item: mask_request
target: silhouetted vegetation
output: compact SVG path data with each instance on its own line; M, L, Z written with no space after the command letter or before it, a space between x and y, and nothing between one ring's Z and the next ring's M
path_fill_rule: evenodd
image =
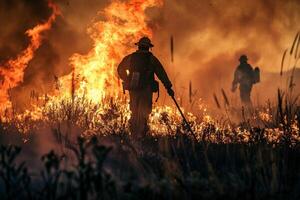
M79 138L76 143L65 144L66 152L61 155L52 150L39 161L43 164L41 168L36 168L22 159L21 148L11 145L2 145L0 149L0 189L1 199L202 199L222 199L226 198L235 199L300 199L300 150L298 144L291 146L282 143L274 146L261 137L258 136L262 130L256 130L253 134L253 139L248 143L213 144L213 143L195 141L190 137L181 133L173 136L147 137L142 141L136 141L125 134L116 134L94 137L87 139ZM30 142L23 144L23 149L31 146ZM111 145L105 146L101 144L107 142Z

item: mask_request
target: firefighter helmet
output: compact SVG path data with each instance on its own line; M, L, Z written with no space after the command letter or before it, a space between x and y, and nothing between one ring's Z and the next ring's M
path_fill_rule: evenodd
M150 47L154 47L154 46L151 42L151 40L147 37L143 37L136 43L135 44L135 45L140 46Z
M241 55L239 59L239 61L247 61L248 59L246 55Z

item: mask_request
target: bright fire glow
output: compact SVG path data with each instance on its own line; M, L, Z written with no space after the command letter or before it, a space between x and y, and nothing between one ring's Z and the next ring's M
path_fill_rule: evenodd
M95 23L88 29L88 33L94 42L94 46L86 55L74 54L70 59L70 63L73 69L73 73L59 79L61 87L58 96L62 98L69 97L75 94L77 96L84 96L95 103L99 103L104 98L111 96L118 97L121 91L121 86L116 71L117 66L123 57L132 51L134 46L133 45L139 38L146 35L147 36L152 37L152 31L148 28L146 20L145 9L152 7L162 5L162 0L131 0L126 2L120 1L113 1L101 14L105 16L106 21L100 21Z
M14 121L19 131L25 133L40 124L26 123L27 119L52 123L70 121L80 128L85 128L85 135L117 132L127 128L128 120L130 115L128 102L122 93L121 85L116 72L117 66L123 57L134 50L134 43L143 36L152 37L152 31L148 26L145 12L147 8L162 5L162 0L130 0L126 1L115 0L100 14L105 16L105 20L96 22L87 30L94 43L93 48L85 55L75 54L69 59L73 70L71 74L58 78L57 91L44 98L44 105L34 105L35 110L28 110L21 114L15 116L14 120L4 117L1 121L7 122ZM48 3L54 12L45 23L40 24L26 32L31 40L28 47L14 59L9 60L4 66L0 66L0 111L11 106L8 93L9 89L17 86L23 81L24 71L42 42L42 33L50 28L60 11L54 4ZM237 128L229 127L225 128L214 120L207 112L207 108L200 103L199 107L203 116L197 117L190 113L184 112L199 140L204 139L213 142L231 142L230 137L238 137L238 142L248 142L251 134L249 131L238 126ZM162 106L154 108L150 116L149 123L154 134L164 135L176 133L182 122L182 118L175 107ZM283 131L271 128L266 130L266 137L277 143ZM272 121L272 115L268 112L261 112L259 116L266 124ZM292 136L298 141L299 124L294 122L292 128Z
M17 86L23 82L24 72L29 63L33 58L37 49L39 48L42 43L42 33L50 29L58 14L60 14L60 11L56 5L50 2L49 1L48 5L53 11L51 15L45 23L39 24L33 28L26 31L26 35L30 38L30 42L26 49L21 52L16 58L8 60L3 66L0 66L0 112L3 112L7 108L11 108L11 103L9 99L9 90Z

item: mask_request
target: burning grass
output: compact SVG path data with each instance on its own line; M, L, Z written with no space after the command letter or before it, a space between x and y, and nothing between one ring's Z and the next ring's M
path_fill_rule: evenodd
M105 99L99 104L95 104L83 97L76 97L51 104L46 103L35 113L26 112L22 115L16 114L2 119L1 127L1 150L0 175L1 195L7 199L23 199L42 198L59 199L63 198L78 199L126 199L130 198L163 199L189 199L194 197L210 199L223 198L238 199L242 196L247 199L276 198L298 199L300 194L298 193L300 168L299 151L299 106L289 104L288 97L279 91L277 106L268 106L250 111L242 110L242 122L236 123L231 120L214 120L206 108L198 116L185 112L197 139L191 136L174 107L155 107L150 117L150 131L142 141L136 141L134 137L128 134L128 120L130 115L127 99ZM50 140L54 137L53 151L42 156L37 146L37 141L42 143ZM42 140L35 139L44 129L49 129L49 135L42 135ZM36 163L30 167L20 161L25 157L29 163ZM21 154L21 149L13 144L20 146L26 151ZM36 157L42 157L42 161L38 161Z
M228 107L223 116L218 119L204 106L198 106L202 109L196 115L186 111L185 113L198 141L203 141L213 143L247 143L255 140L256 137L263 138L271 144L279 144L287 141L291 145L295 145L300 141L299 128L299 107L296 103L291 104L288 98L290 97L278 91L278 101L276 107L269 104L261 108L242 109L238 114L236 109ZM17 132L24 137L38 131L43 127L59 128L62 124L68 124L69 127L77 127L78 132L75 134L86 137L109 135L119 133L129 133L128 126L128 121L130 117L130 113L127 98L107 98L96 104L84 97L75 96L72 98L68 98L53 102L46 103L42 106L35 107L33 111L28 110L21 114L12 113L1 118L1 124L4 130L11 132ZM167 106L155 106L151 114L149 120L150 130L147 134L153 136L174 136L178 134L185 134L189 135L188 130L179 113L175 107ZM230 119L239 114L240 116L238 121Z
M0 168L0 195L7 199L25 199L40 198L59 199L63 198L74 199L188 199L199 198L212 199L223 198L238 199L242 196L247 199L278 198L298 199L300 195L298 188L300 183L299 137L299 108L296 104L290 105L286 95L279 92L277 107L269 105L265 107L248 110L241 110L242 120L238 123L228 119L228 113L237 113L229 107L223 120L217 120L211 115L205 106L201 106L202 112L197 115L185 112L197 139L191 136L174 107L155 107L150 117L150 131L142 140L138 141L128 133L128 120L130 116L127 99L105 99L99 104L95 104L83 97L76 97L49 104L47 103L33 114L15 114L2 118L0 140L3 145L0 150L1 157ZM39 149L51 141L53 144L46 154ZM42 139L36 139L46 130ZM15 145L22 147L23 151ZM26 164L21 162L27 160Z
M88 31L94 43L93 48L85 55L74 54L71 58L72 73L56 79L56 92L43 98L32 94L40 102L21 114L17 112L8 100L10 87L18 85L23 79L23 71L33 56L34 51L40 46L39 32L49 29L58 12L53 5L53 13L45 26L38 26L37 37L34 30L28 33L37 44L29 47L29 56L17 66L15 62L10 62L12 71L21 70L13 85L6 80L2 81L4 93L0 102L4 102L0 110L9 107L0 117L0 183L0 196L4 199L192 199L200 198L211 199L264 199L299 199L300 173L299 136L300 112L298 97L294 99L292 94L294 86L292 73L287 92L278 91L277 103L260 108L238 109L231 106L224 89L222 92L225 108L221 111L221 103L215 94L214 99L219 109L218 118L205 106L200 103L200 110L184 111L195 135L191 136L175 107L167 106L155 106L149 120L150 130L142 140L137 141L134 135L129 135L128 122L130 115L127 98L120 98L120 84L115 75L116 63L129 51L124 44L132 44L143 35L152 35L152 31L147 27L145 9L161 5L162 1L158 0L141 1L133 0L127 2L115 1L103 11L106 21L94 22ZM294 55L295 67L299 58L298 49L300 38L298 34L289 53L290 57ZM198 104L191 100L194 93L190 82L189 91L189 100L191 104ZM281 67L281 76L287 55L288 49L284 54ZM11 71L0 72L8 77Z

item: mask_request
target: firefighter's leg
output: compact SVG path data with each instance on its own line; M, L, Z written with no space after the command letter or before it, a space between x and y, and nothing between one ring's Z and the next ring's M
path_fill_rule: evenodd
M142 98L140 102L141 114L141 128L140 130L142 134L143 135L147 134L146 133L149 129L148 123L149 115L151 114L152 110L152 97L153 95L151 87L147 87L143 92Z
M151 88L146 88L146 89L138 91L134 91L130 92L130 108L131 112L130 127L131 132L134 136L139 137L143 137L148 129L148 124L147 124L149 116L152 110L152 93Z
M241 100L243 104L249 106L247 105L251 105L251 99L250 95L251 91L251 87L249 86L240 86L240 94Z
M129 122L129 126L131 134L133 135L137 132L138 116L138 103L139 97L136 91L130 91L130 108L131 114Z
M139 96L137 104L137 117L135 134L137 138L143 138L145 135L148 129L148 117L152 110L152 93L151 88L146 88L138 92L138 96Z

